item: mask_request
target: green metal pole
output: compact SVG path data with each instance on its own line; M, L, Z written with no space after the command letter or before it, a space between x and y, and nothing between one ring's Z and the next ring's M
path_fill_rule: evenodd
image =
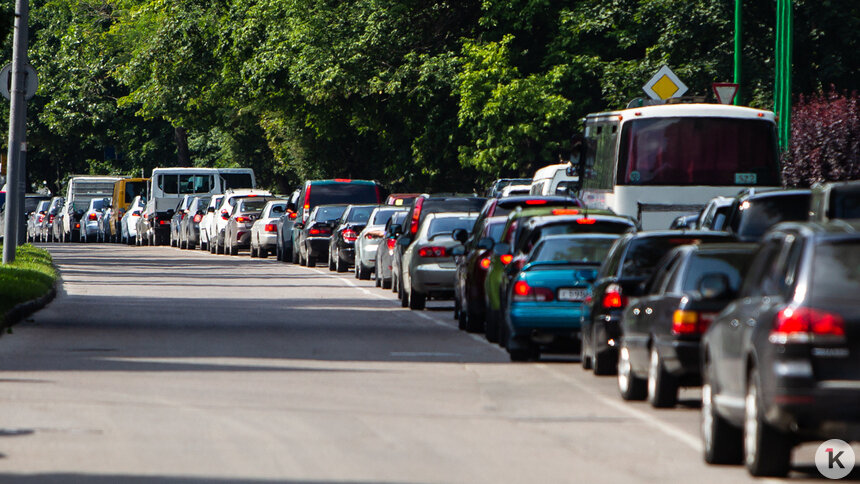
M792 102L791 91L792 43L792 9L791 0L777 0L776 38L775 55L774 112L779 117L778 126L779 143L782 150L787 150L790 139L791 111Z
M734 101L734 105L742 105L743 102L742 97L743 88L742 79L742 29L742 0L735 0L735 11L734 50L734 77L733 82L739 86Z

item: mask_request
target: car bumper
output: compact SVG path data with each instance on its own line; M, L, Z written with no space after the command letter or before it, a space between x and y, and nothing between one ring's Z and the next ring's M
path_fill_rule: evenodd
M765 417L771 424L800 436L804 440L822 440L837 438L848 441L860 441L860 412L856 409L860 398L860 381L852 381L828 381L820 382L814 386L801 388L781 385L785 381L777 381L775 386L765 392Z
M447 265L431 264L421 264L413 269L411 277L411 284L414 290L424 293L445 292L450 292L453 296L453 292L456 279L456 268L453 264Z
M258 239L259 247L270 249L274 249L277 245L277 233L259 233Z
M593 322L594 339L593 343L594 347L597 352L612 351L617 351L617 347L622 333L620 324L621 318L621 312L619 311L597 316Z
M514 302L509 309L509 317L511 329L514 336L526 335L536 331L563 334L580 334L580 320L582 313L582 305L577 303L543 302Z
M669 341L657 341L657 348L667 372L677 377L681 378L685 386L696 385L701 385L701 368L700 341L671 340Z
M308 255L314 257L319 257L328 254L330 238L328 237L307 237L306 242L308 251Z

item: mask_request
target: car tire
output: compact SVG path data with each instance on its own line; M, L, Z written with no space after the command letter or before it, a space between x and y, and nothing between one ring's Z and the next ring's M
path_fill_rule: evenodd
M391 278L382 278L380 284L382 289L390 289L392 285L392 281Z
M457 315L458 329L465 331L467 328L469 323L468 316L468 311L464 309L460 309Z
M708 464L727 465L734 465L743 463L743 439L742 430L732 425L718 413L713 401L714 390L710 376L710 370L706 362L702 372L703 379L702 394L702 408L700 413L704 455L704 459Z
M623 342L618 353L617 376L618 388L622 399L629 401L635 401L644 400L647 395L647 389L646 380L635 375L630 359L629 350L625 342Z
M336 266L332 258L332 252L333 251L329 250L328 261L328 269L333 272L336 270Z
M791 456L793 445L792 437L780 431L765 421L761 405L759 377L757 371L753 370L749 377L745 402L744 427L744 462L750 474L756 477L785 477L790 470Z
M294 264L296 264L300 262L300 254L299 254L297 249L295 247L292 251L291 259Z
M667 372L655 344L652 344L649 360L649 369L647 383L647 401L655 408L669 408L673 407L677 404L679 387L677 378Z
M349 272L349 265L341 258L338 249L335 253L335 268L336 272L341 273Z
M409 299L408 295L405 291L402 286L402 284L398 284L398 293L401 303L401 307L405 308L409 307Z
M583 332L582 346L580 356L580 363L583 370L588 371L593 369L593 363L592 357L589 351L590 344L585 338L585 332Z
M234 256L238 255L239 253L239 249L237 245L235 243L231 242L229 255Z
M315 256L308 255L306 258L307 266L308 267L312 267L310 268L316 267L317 262Z
M418 292L411 288L409 295L409 308L412 310L424 310L426 306L426 295L422 293Z
M257 258L257 253L255 247L252 245L251 244L249 251L251 259L252 258Z
M269 254L269 250L265 248L258 246L257 253L258 258L268 258Z

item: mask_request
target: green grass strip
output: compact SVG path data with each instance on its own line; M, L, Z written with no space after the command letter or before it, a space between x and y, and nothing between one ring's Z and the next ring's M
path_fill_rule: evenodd
M29 244L25 244L16 248L16 260L10 265L0 265L0 323L4 318L8 311L18 304L38 298L48 293L58 276L52 264L51 255L45 250L37 248ZM2 245L0 245L0 253L2 253Z

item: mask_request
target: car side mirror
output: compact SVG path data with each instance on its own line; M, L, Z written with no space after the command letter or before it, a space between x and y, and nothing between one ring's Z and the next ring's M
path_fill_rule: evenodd
M457 246L452 247L449 252L452 256L461 256L465 255L465 247L461 245Z
M408 247L411 243L412 242L411 238L407 237L400 237L397 241L398 244L404 248Z
M302 222L298 222L294 224L294 228L299 229L297 230L301 230L304 228L305 224Z
M460 228L453 230L452 235L453 239L463 244L468 240L468 232L464 229Z
M484 250L489 250L494 248L495 243L493 239L488 237L479 240L478 245L477 243L477 248Z
M703 298L708 299L727 299L735 295L730 286L729 280L727 275L722 273L706 273L700 278L696 287Z
M395 237L399 236L402 232L402 226L399 224L391 224L393 225L389 226L389 231L390 235Z

